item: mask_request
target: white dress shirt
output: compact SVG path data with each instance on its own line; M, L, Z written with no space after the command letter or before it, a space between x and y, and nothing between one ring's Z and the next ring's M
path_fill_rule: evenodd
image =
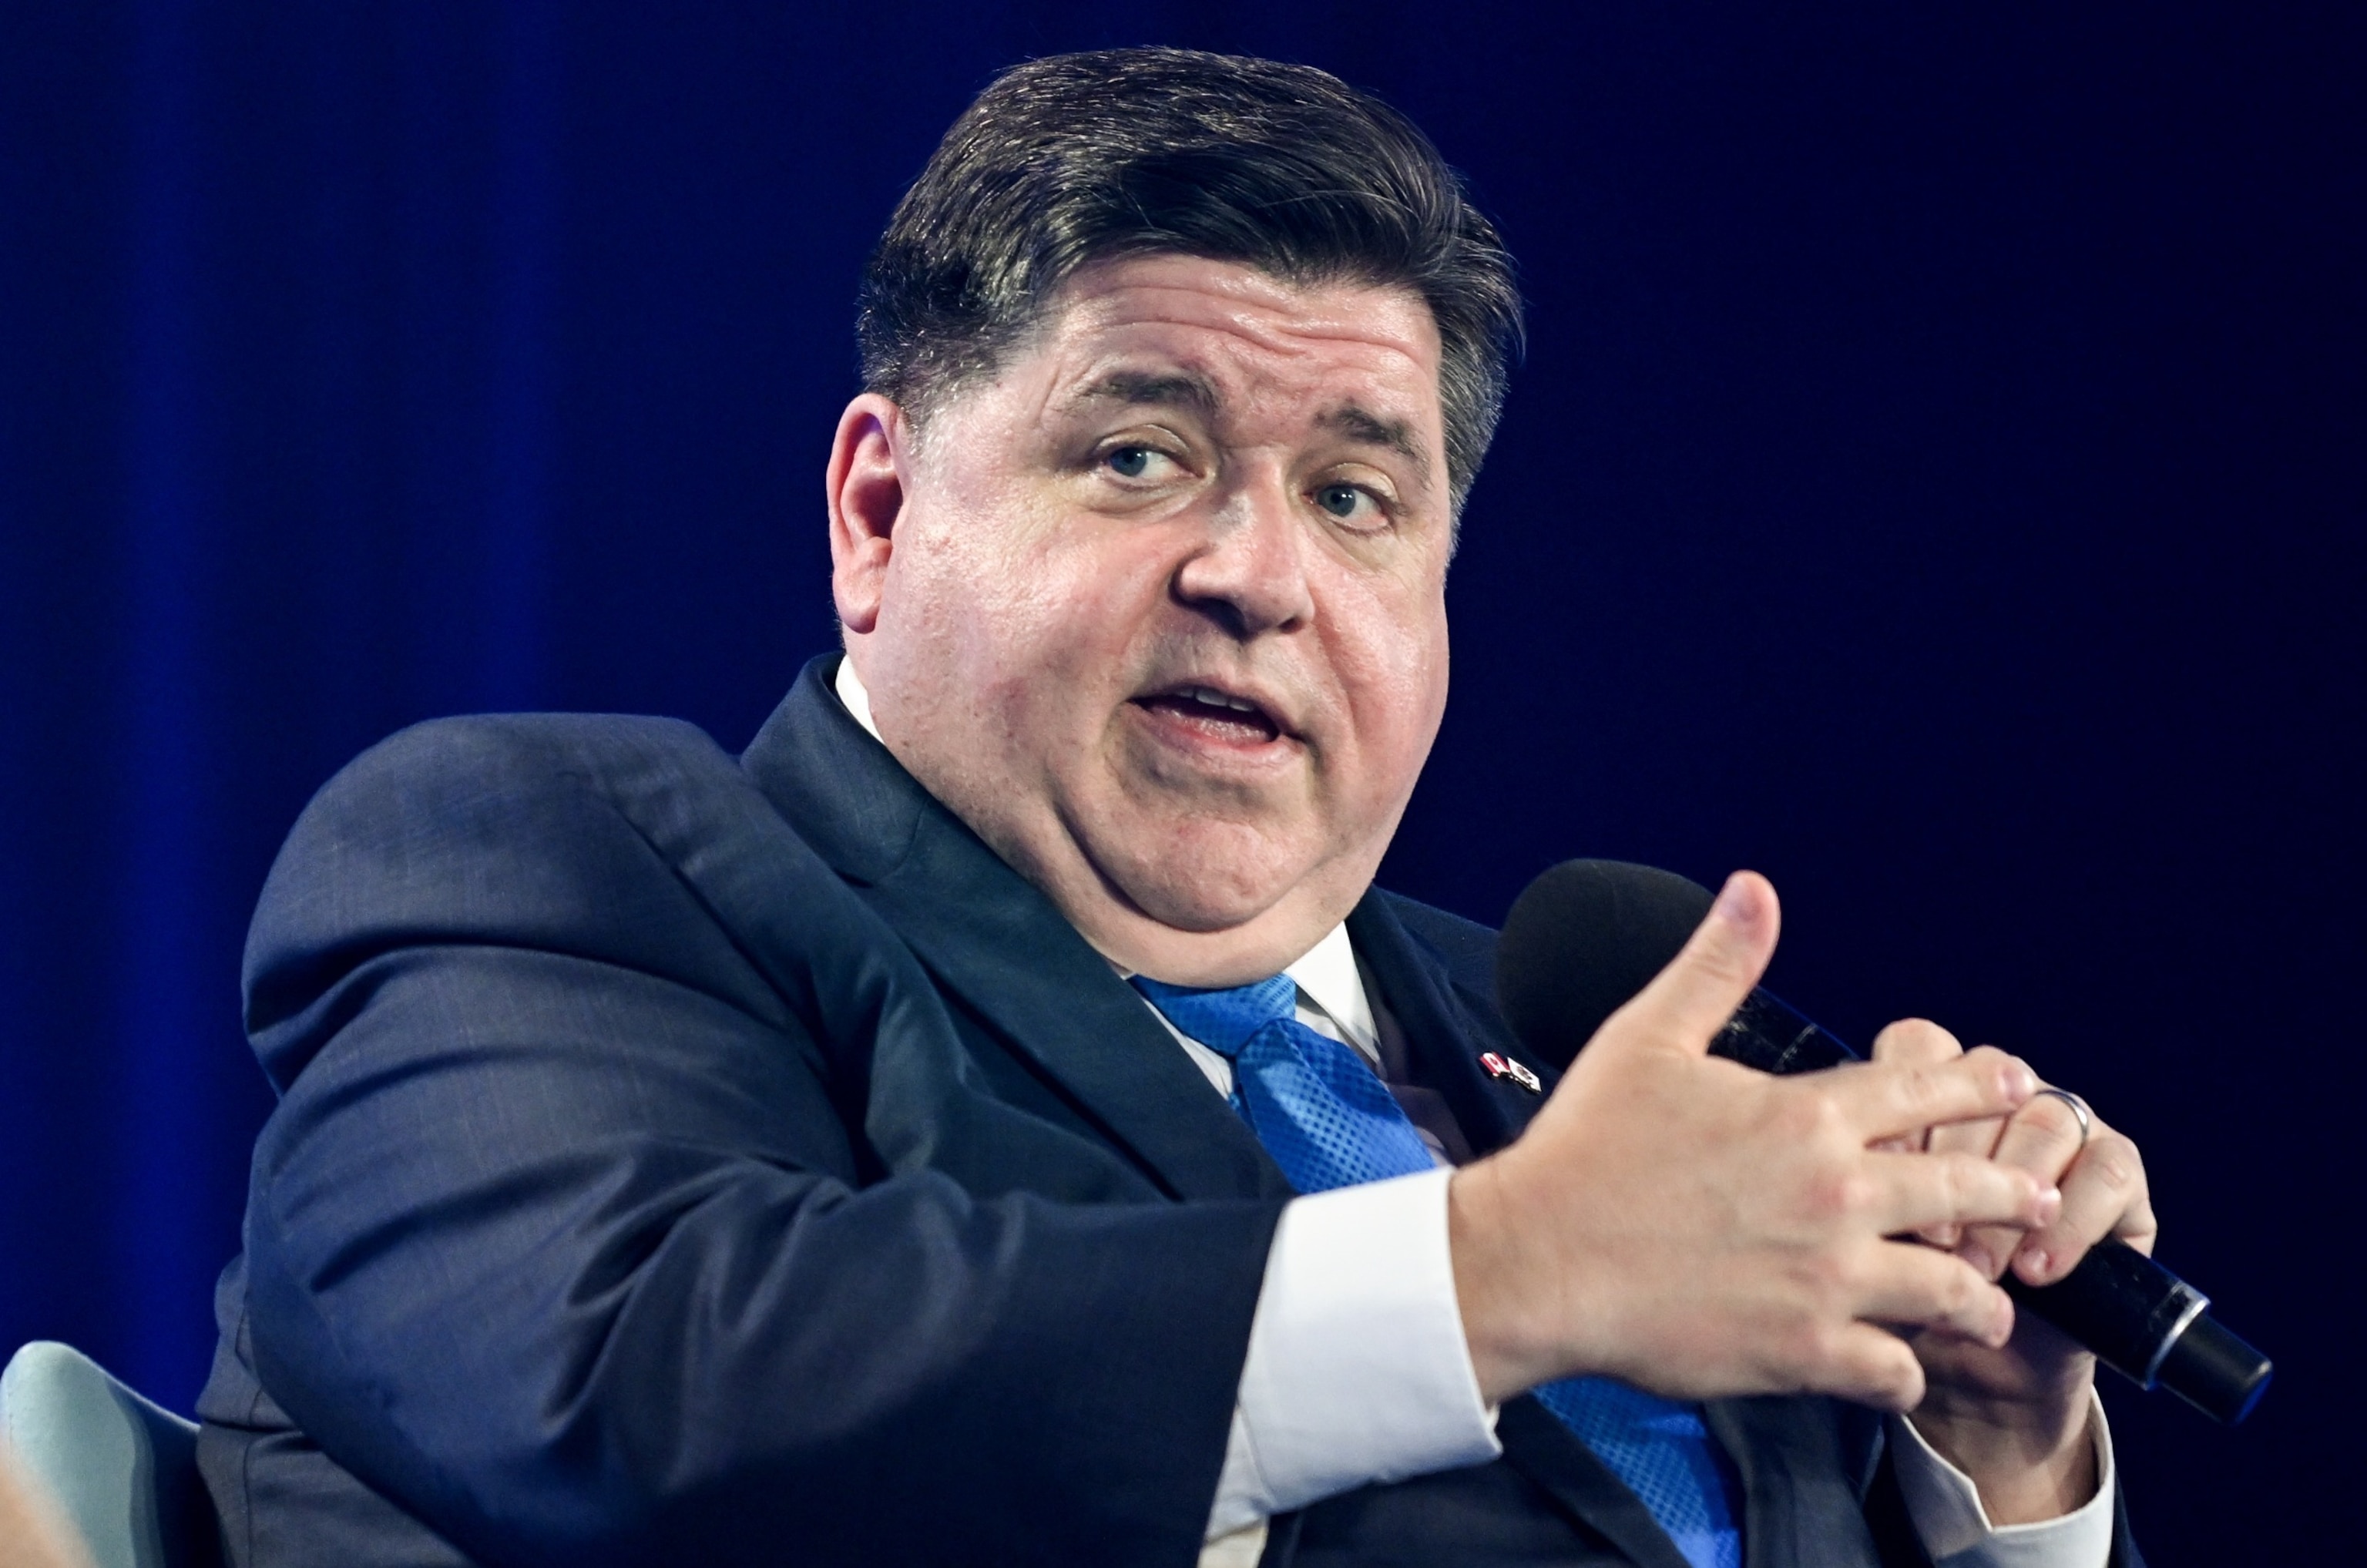
M1286 1207L1271 1245L1200 1568L1251 1568L1263 1549L1268 1517L1361 1485L1486 1461L1501 1454L1493 1408L1483 1402L1463 1335L1448 1247L1445 1157L1433 1142L1438 1170L1298 1198ZM2101 1568L2110 1560L2114 1457L2100 1401L2091 1418L2100 1481L2097 1495L2071 1515L2034 1524L1992 1527L1971 1479L1932 1450L1904 1417L1887 1421L1896 1470L1910 1519L1938 1568ZM1382 1021L1342 925L1284 971L1297 985L1297 1020L1354 1048L1377 1068ZM1222 1096L1232 1088L1231 1063L1150 1009ZM842 659L833 686L851 716L878 739L866 693L848 659Z

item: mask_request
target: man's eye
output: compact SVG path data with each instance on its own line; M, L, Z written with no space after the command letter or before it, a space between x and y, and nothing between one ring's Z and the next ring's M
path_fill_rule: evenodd
M1154 460L1161 455L1148 447L1138 446L1125 446L1112 449L1105 455L1104 462L1111 471L1122 477L1132 479L1142 477L1150 469Z
M1330 515L1343 520L1354 520L1369 515L1374 506L1373 497L1360 486L1341 483L1320 486L1314 493L1315 503Z

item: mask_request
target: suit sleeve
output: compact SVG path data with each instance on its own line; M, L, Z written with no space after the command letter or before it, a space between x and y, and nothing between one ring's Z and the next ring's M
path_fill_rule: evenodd
M485 1562L1193 1561L1215 1484L1277 1205L1054 1201L1018 1191L982 1197L922 1164L882 1157L865 1124L874 1070L884 1058L958 1049L870 913L786 832L757 843L787 915L817 935L809 952L756 954L704 899L697 870L648 830L734 799L738 770L694 732L640 728L625 745L587 721L468 721L413 730L356 763L307 810L267 884L248 947L248 1027L283 1099L257 1148L245 1241L255 1362L267 1388L333 1458ZM689 841L692 858L735 841L730 826Z

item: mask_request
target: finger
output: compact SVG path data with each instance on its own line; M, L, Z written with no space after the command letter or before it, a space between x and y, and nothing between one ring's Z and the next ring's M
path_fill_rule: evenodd
M1959 1153L1983 1159L1993 1158L1997 1142L2008 1122L2005 1117L1977 1119L1935 1128L1927 1135L1926 1151L1934 1153ZM1935 1245L1952 1249L1959 1247L1969 1234L1988 1233L2013 1237L2017 1243L2020 1233L1990 1227L1976 1227L1969 1232L1955 1226L1943 1226L1922 1238ZM1994 1254L1999 1267L1988 1271L1992 1278L2002 1267L2002 1260L2010 1256L2014 1242L2009 1242ZM1981 1257L1972 1259L1976 1267L1980 1267Z
M1933 1064L1947 1062L1961 1054L1961 1046L1944 1030L1921 1019L1896 1021L1883 1029L1873 1040L1869 1057L1876 1062ZM1874 1146L1887 1152L1918 1152L1928 1147L1929 1129L1919 1129L1877 1142Z
M2010 1117L1999 1142L1995 1158L2051 1181L2059 1179L2098 1129L2092 1118L2084 1125L2077 1109L2055 1094L2035 1096Z
M2069 1272L2090 1247L2107 1235L2114 1235L2148 1253L2157 1229L2141 1157L2133 1141L2100 1123L2062 1178L2062 1210L2053 1221L2033 1230L2011 1259L2017 1274L2031 1285L2053 1283Z
M1863 1291L1858 1316L1881 1323L1943 1330L1993 1347L2002 1346L2012 1333L2014 1317L2010 1298L1961 1259L1944 1252L1908 1243L1882 1243Z
M1925 1147L1931 1152L1962 1153L1983 1158L1994 1158L1999 1142L2010 1119L2005 1116L1976 1119L1931 1129Z
M1775 949L1781 915L1772 885L1754 872L1738 871L1730 876L1712 909L1680 953L1639 993L1607 1020L1588 1050L1677 1049L1696 1056L1706 1056L1710 1041L1756 985Z
M2039 1085L2034 1074L2018 1059L1986 1045L1952 1061L1938 1062L1886 1062L1847 1065L1813 1075L1834 1098L1835 1106L1863 1142L1905 1136L1920 1130L2010 1114L2029 1100Z
M1965 1048L1952 1033L1925 1019L1908 1019L1894 1022L1880 1032L1873 1041L1871 1058L1879 1063L1942 1064L1962 1057ZM2004 1122L2000 1118L1985 1119L1917 1130L1871 1143L1872 1148L1886 1152L1958 1152L1988 1156ZM1918 1233L1920 1239L1942 1249L1954 1249L1964 1238L1961 1228L1948 1223ZM2010 1253L1999 1253L1999 1260Z
M1952 1061L1965 1053L1963 1046L1952 1033L1927 1019L1913 1018L1894 1021L1874 1037L1870 1054L1874 1062L1892 1061L1917 1063L1935 1063Z
M2085 1135L2078 1113L2056 1095L2036 1095L2002 1124L1992 1157L2001 1163L2027 1171L2044 1182L2059 1186L2077 1155L2080 1154ZM2030 1239L2022 1233L2001 1227L1975 1227L1962 1240L1958 1252L1989 1278L1997 1278ZM2070 1194L2066 1194L2066 1212L2075 1208Z
M1922 1403L1926 1381L1920 1364L1906 1342L1891 1332L1866 1323L1852 1323L1836 1333L1826 1356L1824 1374L1813 1381L1817 1391L1879 1409L1903 1413Z
M1968 1154L1895 1154L1875 1153L1866 1155L1865 1217L1881 1235L1895 1235L1941 1225L2007 1224L2034 1232L2056 1221L2062 1205L2061 1193L2027 1173Z
M1908 1019L1894 1022L1874 1038L1872 1053L1874 1061L1921 1064L1940 1064L1958 1060L1965 1051L1954 1035L1926 1019ZM1873 1143L1872 1148L1901 1152L1962 1153L1988 1157L2004 1123L2003 1118L1985 1118L1934 1127ZM1954 1250L1965 1241L1965 1228L1950 1222L1916 1233L1920 1239L1941 1249ZM2012 1250L2010 1245L1995 1254L1996 1262L1988 1273L1992 1279ZM1988 1256L1983 1253L1973 1259L1976 1268Z

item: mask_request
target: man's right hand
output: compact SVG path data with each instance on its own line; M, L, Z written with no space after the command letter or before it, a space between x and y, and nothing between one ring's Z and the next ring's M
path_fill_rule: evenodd
M1995 1223L2034 1229L2050 1221L2060 1196L2026 1173L1965 1153L1897 1153L1870 1146L1931 1126L2008 1114L2032 1096L2038 1080L2019 1060L1987 1047L1942 1063L1861 1063L1777 1079L1707 1055L1709 1042L1757 983L1775 948L1780 916L1772 887L1754 873L1737 872L1679 957L1598 1031L1521 1139L1457 1172L1450 1187L1450 1243L1464 1329L1483 1394L1492 1403L1557 1377L1602 1373L1677 1399L1813 1391L1897 1411L1920 1400L1924 1378L1913 1352L1883 1324L1943 1325L1994 1346L2012 1331L2010 1300L1961 1258L1902 1237L1940 1225Z

